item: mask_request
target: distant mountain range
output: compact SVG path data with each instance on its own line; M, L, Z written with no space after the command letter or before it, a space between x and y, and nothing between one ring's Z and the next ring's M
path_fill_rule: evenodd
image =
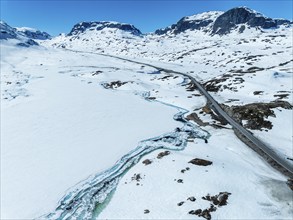
M254 28L258 30L275 28L276 29L282 26L292 26L292 21L281 19L275 19L269 18L260 13L245 7L236 7L225 12L217 11L212 11L184 17L177 22L177 23L165 28L154 31L154 33L144 34L137 28L130 24L106 21L82 22L76 24L68 34L62 37L64 42L64 37L71 41L78 40L82 37L81 41L93 41L96 37L101 38L102 35L107 32L107 37L113 38L118 37L123 35L123 38L141 37L146 35L159 36L167 35L170 36L178 35L187 31L198 31L210 36L219 35L219 36L228 34L232 32L243 33L247 29ZM13 39L17 39L20 41L19 46L25 46L38 45L37 40L47 40L52 38L48 33L30 28L14 28L2 21L0 23L0 39L4 40Z
M37 45L39 44L34 40L47 40L52 38L48 33L44 32L31 28L24 27L20 28L13 28L3 21L0 21L0 40L2 40L15 39L19 41L16 45L28 47L30 46Z
M207 12L191 16L184 17L175 24L163 29L156 30L155 33L159 35L169 33L177 34L183 32L187 30L202 30L211 34L217 34L221 35L230 33L231 31L239 28L239 32L243 32L246 24L249 27L257 27L265 29L272 28L278 28L278 26L286 24L286 25L293 24L289 20L281 19L275 19L269 18L257 12L246 7L238 7L232 9L225 12L215 11Z

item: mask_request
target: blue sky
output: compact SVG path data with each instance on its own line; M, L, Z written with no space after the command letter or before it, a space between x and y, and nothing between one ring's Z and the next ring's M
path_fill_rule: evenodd
M254 0L243 0L245 1L235 0L224 1L218 0L191 0L187 1L165 0L147 0L149 1L137 0L128 1L120 0L97 1L65 0L33 0L29 1L25 0L1 0L1 20L3 20L13 27L19 27L24 26L37 28L53 35L57 35L63 32L68 33L73 25L81 21L95 21L108 20L129 23L133 24L143 32L150 32L177 22L181 17L212 10L220 10L224 11L237 6L247 6L260 12L269 17L278 18L284 18L292 20L292 0L262 0L258 1Z

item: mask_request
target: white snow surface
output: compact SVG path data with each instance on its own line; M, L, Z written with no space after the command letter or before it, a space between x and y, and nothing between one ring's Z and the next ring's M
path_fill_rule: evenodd
M188 85L182 84L186 79L162 72L156 75L156 69L96 54L110 54L135 60L190 74L203 83L213 80L227 78L216 85L221 86L218 92L210 92L219 103L230 105L240 105L256 102L267 102L279 100L279 94L289 94L281 100L292 103L292 27L281 27L277 30L258 30L247 27L241 35L236 29L226 36L210 36L208 32L189 31L176 35L157 36L153 34L139 37L118 30L105 28L101 31L87 31L77 36L61 36L42 42L40 47L24 48L14 47L12 41L1 42L1 219L27 219L36 218L53 211L70 188L89 177L107 169L124 155L135 148L140 141L172 131L182 125L172 119L178 111L172 105L199 113L207 100L196 91L187 91ZM274 170L259 156L236 138L228 126L224 129L216 129L210 126L202 127L212 135L206 144L200 139L191 140L183 151L175 152L161 159L157 159L158 150L145 156L122 177L109 203L97 218L104 219L195 219L200 217L188 214L189 210L209 208L210 203L202 198L208 194L213 195L226 191L230 193L227 206L218 207L216 211L211 213L213 219L291 219L293 212L292 193L286 184L286 177ZM251 131L257 136L269 144L282 156L292 158L292 126L287 122L292 121L292 109L278 108L274 110L276 117L268 117L274 127L268 131ZM194 158L208 159L214 163L210 166L202 167L187 163ZM201 120L210 123L214 121L209 115L200 115ZM122 86L114 83L113 89L103 87L117 81L123 82ZM156 101L147 101L141 97L147 94ZM133 180L133 176L139 173L143 178L139 181ZM146 166L142 162L148 158L153 162ZM186 199L191 196L197 197L195 203ZM253 73L252 67L260 68ZM187 166L191 169L181 173ZM177 179L182 179L184 183L178 183ZM183 206L176 205L184 200ZM254 91L261 91L257 96ZM143 214L146 209L151 212Z
M16 30L20 32L30 31L31 32L36 32L40 30L34 28L28 27L16 27Z
M202 13L189 16L187 16L184 20L188 21L201 20L209 19L214 21L217 17L224 13L225 12L219 11L212 11L208 12L204 12Z
M106 90L95 83L89 84L75 78L70 74L78 74L79 71L89 73L96 69L90 66L106 69L110 75L110 69L116 67L129 74L133 73L137 67L107 58L98 56L85 56L69 52L27 49L10 52L11 48L2 45L1 52L1 76L4 84L14 79L15 88L18 86L15 81L23 75L29 75L28 82L23 87L27 94L24 98L20 95L10 101L2 99L1 103L1 219L25 219L34 218L52 210L67 189L91 175L102 171L111 166L126 153L135 148L139 141L173 130L178 124L172 118L178 110L155 103L150 103L128 92L120 93ZM73 69L76 64L77 70ZM13 74L19 75L15 78Z

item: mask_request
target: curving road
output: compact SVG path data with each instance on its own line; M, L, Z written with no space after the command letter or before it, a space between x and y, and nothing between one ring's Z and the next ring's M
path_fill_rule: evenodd
M210 103L210 107L219 115L223 118L235 129L239 132L250 141L257 147L263 151L266 155L267 156L277 164L287 171L286 173L291 177L293 176L293 165L284 158L282 157L273 150L263 142L257 138L251 133L243 127L231 117L222 109L218 103L205 89L196 79L188 74L168 69L145 63L119 57L110 55L106 55L104 56L109 56L115 58L139 64L148 66L164 71L168 73L173 73L185 76L189 78L196 86L201 93L205 96Z
M188 74L160 67L150 64L142 62L124 58L112 55L95 53L91 53L96 54L106 56L122 60L138 64L147 66L152 67L158 70L167 72L168 73L173 73L177 74L182 75L189 78L196 86L199 91L205 96L210 104L210 106L217 114L223 118L232 126L234 130L238 131L241 134L252 143L253 143L255 147L259 149L264 153L266 157L270 159L270 164L275 164L278 166L273 166L284 174L292 178L293 178L293 164L278 154L266 144L257 138L250 132L243 127L230 116L221 108L219 104L205 89L196 79ZM90 53L92 52L74 51L77 52Z

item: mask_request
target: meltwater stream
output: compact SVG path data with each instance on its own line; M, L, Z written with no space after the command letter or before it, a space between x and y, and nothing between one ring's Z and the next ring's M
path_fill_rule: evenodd
M69 190L66 194L60 201L56 209L52 212L40 217L46 219L95 219L103 209L109 201L123 175L133 166L138 163L143 156L157 149L166 149L176 151L181 151L186 147L188 138L197 138L206 139L210 136L208 132L193 124L188 122L184 118L184 116L188 111L179 107L167 104L162 102L164 104L177 109L179 112L174 115L174 120L184 123L182 127L172 132L164 134L160 136L141 141L136 148L124 156L112 167L105 171L89 177ZM144 93L142 94L138 94L148 100L149 93Z

